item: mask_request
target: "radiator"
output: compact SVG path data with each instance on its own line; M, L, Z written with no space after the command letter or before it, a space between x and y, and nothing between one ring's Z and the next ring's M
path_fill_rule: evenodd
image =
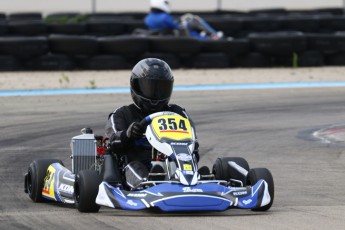
M75 175L76 174L81 170L90 169L96 170L96 158L97 152L96 141L94 135L95 134L83 134L78 136L73 137L71 141L72 159L72 171Z

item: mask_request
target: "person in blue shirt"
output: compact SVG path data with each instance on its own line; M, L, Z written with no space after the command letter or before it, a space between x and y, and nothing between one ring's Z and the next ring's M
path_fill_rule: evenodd
M158 31L164 32L168 34L180 34L184 35L186 34L190 36L195 37L199 39L218 39L222 38L222 33L215 30L206 22L199 17L195 15L191 14L186 14L181 17L181 23L179 23L172 17L170 5L168 0L150 0L151 9L149 14L145 17L144 21L149 30Z

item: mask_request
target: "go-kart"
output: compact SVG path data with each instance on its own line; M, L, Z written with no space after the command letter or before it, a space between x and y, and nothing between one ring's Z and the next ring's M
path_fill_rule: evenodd
M104 153L109 145L106 139L87 132L72 138L71 144L72 152L72 171L66 168L60 160L50 159L43 159L35 160L30 164L28 172L25 176L25 190L33 201L38 202L49 200L65 203L74 204L80 212L98 212L101 206L130 210L157 209L168 212L177 211L221 211L231 208L250 209L254 211L266 211L272 206L274 195L274 187L272 175L267 168L254 168L250 169L247 161L239 157L230 157L218 158L212 167L212 171L199 168L195 157L193 153L196 141L193 124L187 119L175 113L166 111L152 114L141 121L141 125L147 126L145 134L154 151L152 164L161 166L163 172L150 172L146 178L141 178L139 182L131 187L126 186L126 180L121 183L113 184L103 180ZM123 171L124 165L119 167Z

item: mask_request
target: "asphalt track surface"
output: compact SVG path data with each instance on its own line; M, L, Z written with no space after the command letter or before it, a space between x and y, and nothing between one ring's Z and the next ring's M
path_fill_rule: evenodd
M23 191L23 177L31 161L36 158L59 158L70 168L70 137L80 134L80 128L91 126L96 134L102 134L107 115L116 107L130 102L130 96L126 94L62 95L54 96L0 97L0 128L1 132L0 147L0 229L174 229L200 230L207 229L345 229L345 185L344 181L345 169L345 146L341 144L325 144L311 136L314 131L336 124L343 124L345 120L345 87L336 88L278 89L176 92L171 100L186 108L196 124L201 148L201 165L212 166L217 157L228 156L241 156L247 159L251 167L266 167L270 169L275 181L275 198L272 208L267 212L255 212L235 209L222 212L180 213L164 213L149 211L127 211L102 208L98 214L81 214L71 206L52 203L33 203Z

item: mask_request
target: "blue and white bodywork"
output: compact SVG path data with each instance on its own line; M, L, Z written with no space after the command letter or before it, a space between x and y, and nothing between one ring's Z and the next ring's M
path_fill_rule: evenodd
M157 181L144 180L134 189L130 191L115 187L108 183L103 181L99 186L99 190L96 200L97 204L104 206L129 210L139 210L151 208L158 208L163 211L220 211L232 208L255 209L269 204L271 200L267 182L263 180L259 180L255 185L246 187L233 187L229 186L229 182L224 180L204 180L198 171L198 167L192 153L195 145L195 136L194 129L189 120L177 114L170 112L160 112L146 117L146 122L148 125L146 132L146 137L150 143L154 148L168 157L164 162L160 162L166 173L165 180Z

